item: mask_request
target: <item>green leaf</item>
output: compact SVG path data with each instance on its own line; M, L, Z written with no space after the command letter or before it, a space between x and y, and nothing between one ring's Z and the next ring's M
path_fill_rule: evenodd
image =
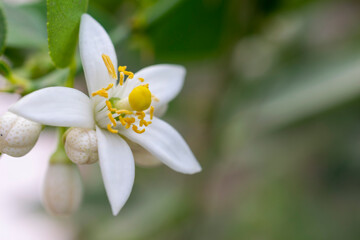
M1 2L0 4L0 54L1 56L3 52L5 47L6 31L6 25L5 18L2 7Z
M47 25L48 37L49 53L54 63L58 67L63 68L68 66L71 62L75 53L78 37L79 27L81 15L87 11L88 0L47 0L47 18L48 20Z
M46 22L45 15L41 13L43 5L40 2L35 4L29 4L18 6L13 6L8 4L4 4L4 11L6 15L7 27L7 46L11 47L34 48L43 48L46 44Z

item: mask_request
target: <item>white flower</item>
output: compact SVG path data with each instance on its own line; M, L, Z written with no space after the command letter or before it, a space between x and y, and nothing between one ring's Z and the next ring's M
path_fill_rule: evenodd
M19 157L23 156L29 152L34 146L37 141L41 131L42 127L41 125L37 123L23 118L10 112L6 112L5 114L0 117L0 152L15 157Z
M109 37L101 25L85 13L81 18L79 44L81 57L90 98L78 90L62 87L53 87L40 90L27 95L10 108L10 111L37 122L47 125L67 127L76 127L96 129L100 165L106 190L113 212L116 216L127 200L131 192L134 180L135 171L133 155L126 140L139 144L165 164L176 171L187 174L191 174L201 171L200 166L189 147L179 133L171 126L153 115L155 108L162 108L178 94L182 87L185 75L185 70L182 66L165 64L148 67L134 74L126 70L126 67L119 67L119 77L114 67L117 63L114 47Z

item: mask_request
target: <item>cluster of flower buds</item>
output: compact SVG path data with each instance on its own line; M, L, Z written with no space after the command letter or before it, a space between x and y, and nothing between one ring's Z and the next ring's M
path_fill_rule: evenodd
M51 158L50 163L45 178L43 193L43 200L45 208L52 214L61 216L70 214L76 211L81 203L82 195L82 187L80 175L78 171L77 166L71 163L79 165L86 164L92 164L98 162L98 152L97 139L95 130L83 128L69 128L63 136L63 144L64 148L60 152L55 152ZM42 128L41 124L28 120L10 112L7 112L0 117L0 152L15 157L20 157L26 155L35 145L39 137ZM132 147L135 160L138 165L146 167L155 166L161 163L138 144L129 142ZM155 115L163 115L166 110L166 107L156 112Z

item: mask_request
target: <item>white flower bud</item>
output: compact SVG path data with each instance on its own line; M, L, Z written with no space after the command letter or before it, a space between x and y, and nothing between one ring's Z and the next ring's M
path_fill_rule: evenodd
M5 114L0 117L0 152L15 157L19 157L23 156L29 152L34 146L39 136L42 129L41 125L35 122L26 119L14 114L10 112L6 112Z
M138 166L145 167L153 167L157 166L161 164L161 161L159 160L146 150L138 144L130 141L130 140L127 141L132 150L135 162Z
M90 164L94 163L98 161L98 154L97 139L95 130L80 128L71 128L66 134L65 145L65 149L66 153L70 160L77 164Z
M81 203L82 195L82 186L81 182L80 175L76 166L72 164L54 163L56 164L50 164L46 174L43 192L43 199L44 205L47 211L55 215L68 215L76 211Z
M168 104L162 104L164 105L155 106L154 110L154 114L156 117L160 117L159 118L164 116L168 108Z

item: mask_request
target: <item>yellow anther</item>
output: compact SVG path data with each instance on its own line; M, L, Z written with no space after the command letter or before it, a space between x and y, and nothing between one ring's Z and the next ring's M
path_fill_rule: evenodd
M150 109L150 118L152 121L154 114L154 109L155 111L154 106L151 106Z
M111 124L108 124L107 127L108 131L112 133L118 133L118 130L112 129Z
M119 66L118 69L119 72L122 72L126 71L127 66Z
M125 122L123 117L119 116L119 119L122 125L125 126L126 124L126 122Z
M137 112L136 114L138 117L138 119L144 119L145 115L145 112L141 111L142 112Z
M116 126L116 122L113 116L112 117L112 113L108 113L108 117L112 123L114 127Z
M92 93L92 96L94 96L98 95L105 98L108 98L108 94L106 90L105 89L101 89L97 91Z
M120 72L120 79L119 84L122 85L123 85L124 81L124 73L122 72Z
M146 131L144 130L146 129L138 130L138 127L135 125L132 126L133 131L139 134L140 134Z
M137 79L141 82L144 82L144 78L139 78Z
M118 110L114 108L112 108L111 102L107 100L106 101L106 105L109 111L114 112Z
M133 73L129 71L124 71L124 74L129 76L127 77L130 79L132 79L134 77L134 73Z
M130 128L131 125L135 122L135 118L131 117L132 118L127 117L127 118L122 119L126 122L127 126L126 124L126 129Z
M114 85L115 84L111 83L105 88L106 91L112 88Z
M147 83L148 84L140 85L145 87L148 88L149 88L149 84Z
M124 117L124 121L131 124L135 122L135 118L131 117L130 119L130 117L126 117L125 119Z
M110 89L115 85L111 83L105 88L103 88L97 91L92 93L92 96L96 96L97 95L101 96L105 98L108 98L108 92L106 92Z
M117 110L116 113L119 114L125 114L130 115L134 113L132 111L124 110Z
M137 86L139 87L135 87L129 95L128 100L129 98L129 103L132 109L139 112L143 111L147 109L148 109L151 104L151 93L149 89L144 86Z
M102 54L102 58L109 73L113 79L117 79L116 72L113 64L109 56L105 54Z
M141 121L140 119L140 127L144 126L143 125L147 127L149 125L153 122L149 121L147 121L142 119Z

